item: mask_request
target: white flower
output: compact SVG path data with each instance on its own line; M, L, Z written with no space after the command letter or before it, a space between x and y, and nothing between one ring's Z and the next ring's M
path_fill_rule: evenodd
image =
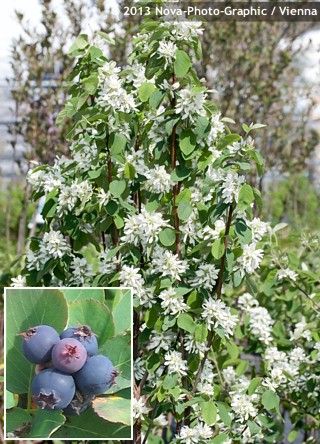
M120 258L114 257L110 258L108 252L102 252L99 257L99 272L103 274L109 274L114 273L117 269L118 265L122 262Z
M255 243L251 243L243 246L243 255L238 258L238 262L240 265L240 269L242 273L247 272L245 273L251 274L258 268L259 268L261 261L263 257L263 250L261 249L257 249Z
M203 309L202 316L207 323L209 329L222 327L224 329L226 336L232 335L238 320L237 316L231 314L230 309L225 303L220 300L216 300L210 297L203 305Z
M184 120L189 118L193 122L197 116L205 116L206 112L204 108L205 101L207 96L206 93L202 92L195 91L190 88L186 88L181 90L177 93L176 114L181 114L181 118Z
M71 281L69 282L75 286L82 286L87 280L87 279L93 275L93 271L91 265L87 262L85 258L75 257L74 258L72 262L71 261L70 267L72 271Z
M85 180L76 184L78 185L76 186L78 197L82 205L83 205L91 199L93 193L93 189L92 186L89 181Z
M11 279L11 287L19 288L27 286L26 285L26 280L25 276L19 275L16 277Z
M219 269L216 268L214 264L202 263L202 265L201 263L196 271L196 274L194 278L190 281L191 286L196 287L201 287L207 290L212 290L214 287L218 277L219 273Z
M187 335L184 342L185 344L185 349L190 353L194 353L199 354L200 357L203 357L205 353L208 349L207 344L204 342L200 342L196 341L193 335Z
M284 269L282 269L278 271L277 276L278 279L281 280L287 279L291 280L295 282L298 276L298 274L292 270L288 268Z
M152 333L148 341L147 349L150 350L154 350L157 354L160 350L164 350L167 351L171 348L172 344L176 337L176 336L173 332L169 331L161 332L156 331L152 331Z
M295 341L301 338L303 338L307 340L307 341L311 341L312 338L310 330L307 327L306 321L304 316L303 315L301 321L296 324L293 332L290 333L290 340Z
M181 313L185 311L187 311L188 307L186 303L184 302L183 297L182 295L177 294L176 290L173 288L171 288L167 290L163 290L159 295L159 297L162 301L161 306L164 310L164 314L172 314L170 315L176 316Z
M204 30L205 29L201 28L202 23L198 21L179 21L177 22L173 22L173 24L172 25L167 23L164 25L172 26L172 33L175 39L180 40L190 41L191 39L196 38L202 35Z
M265 344L269 344L272 340L272 326L274 322L271 317L267 309L263 307L253 307L248 310L250 316L249 327L253 335L257 336L259 340Z
M244 182L245 180L243 176L239 176L236 172L229 171L225 176L223 180L222 189L222 198L225 203L232 203L233 201L238 202L239 193L241 186Z
M146 402L144 397L140 397L139 399L134 398L132 399L132 403L133 417L135 421L143 419L145 415L147 415L150 409L146 406Z
M250 396L245 394L236 393L231 395L231 405L232 409L238 417L238 421L241 422L247 421L250 417L254 417L258 415L258 410L253 404Z
M105 205L110 201L112 197L110 191L105 192L105 190L101 188L99 188L96 196L99 203L100 208Z
M157 50L158 54L165 59L165 68L169 65L167 64L171 64L174 62L177 49L177 48L176 44L170 41L166 42L167 41L160 41L159 46Z
M165 415L163 413L154 419L154 424L157 426L162 428L168 426L168 420Z
M139 292L143 287L144 286L144 282L143 278L140 274L139 272L139 268L136 268L132 266L124 265L123 265L122 269L121 269L119 277L121 284L125 287L131 287L133 288L135 293Z
M213 432L211 428L207 425L199 422L198 424L193 427L185 426L182 427L180 433L178 437L179 442L187 444L195 444L203 441L212 438L213 434Z
M221 117L221 113L215 113L211 118L211 122L210 131L207 137L207 142L210 148L209 148L211 152L213 143L215 142L217 138L224 130L224 126L223 121L222 123L220 119ZM218 157L220 153L221 152L218 152Z
M269 225L268 223L261 221L261 219L257 217L256 217L250 221L247 221L247 226L251 229L252 235L252 240L253 242L257 242L261 240L265 233L268 231Z
M222 370L223 377L225 381L228 385L232 385L235 381L237 376L235 370L232 366L229 366Z
M187 375L187 369L188 371L187 363L186 361L182 359L182 355L180 352L174 351L168 351L165 355L165 360L164 365L169 368L168 369L168 373L176 373L180 375L180 376L184 376Z
M148 171L147 176L148 180L144 184L147 190L151 192L160 194L169 192L173 185L170 174L166 172L164 165L158 166L158 165Z
M76 163L77 168L81 171L89 171L93 162L96 158L98 154L97 148L94 142L85 140L86 139L82 139L75 142L70 146L70 150L73 158Z
M126 153L126 163L127 163L131 164L134 168L135 172L135 177L137 177L137 173L141 175L146 176L149 170L144 161L144 151L140 149L138 150L131 149L131 150ZM124 165L123 165L118 168L118 174L123 174L124 172Z
M153 243L157 240L158 235L163 227L167 226L167 224L163 219L162 215L156 212L150 213L143 207L140 213L130 216L125 219L124 232L123 236L121 238L122 243L130 243L138 247L140 243L144 246L149 245Z
M252 307L257 306L259 305L258 301L249 293L245 292L247 293L242 294L238 299L238 303L241 308L246 311Z
M163 277L167 276L172 278L174 280L180 281L182 275L187 271L188 265L186 261L179 259L177 255L168 250L164 250L162 247L157 247L154 252L152 258L152 268L155 273L160 273Z
M186 222L180 225L180 230L183 235L183 242L185 243L188 241L191 245L195 245L196 241L201 237L201 225L199 221L198 220L198 213L194 208L193 210Z
M107 61L103 66L98 69L99 75L102 81L103 79L104 81L105 77L113 76L117 76L120 72L122 70L118 67L117 66L115 61Z
M63 215L64 214L68 211L72 211L76 204L78 199L77 190L77 184L72 184L69 186L64 186L60 191L58 199L57 211L59 215Z
M67 243L61 232L52 230L45 233L43 237L40 249L41 254L45 256L50 256L56 259L61 258L66 254L70 253L70 247Z
M133 83L134 87L138 89L142 84L147 82L150 83L155 83L155 79L153 78L151 79L147 79L145 75L145 66L139 63L134 63L133 65L129 67L129 73L128 71L127 81Z
M215 228L213 228L207 225L202 229L202 233L201 238L206 241L211 241L215 240L219 238L221 232L225 230L225 222L220 219L215 222L214 227Z
M143 377L146 371L146 367L145 362L141 357L139 357L134 361L133 366L134 376L136 380L141 380Z

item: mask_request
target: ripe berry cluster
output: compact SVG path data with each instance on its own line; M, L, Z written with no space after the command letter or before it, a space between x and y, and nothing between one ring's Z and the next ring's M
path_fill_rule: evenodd
M55 329L47 325L40 325L31 328L20 334L23 338L22 348L25 356L30 362L37 364L38 373L34 376L31 388L34 402L41 408L52 410L63 409L66 414L80 414L88 407L95 396L103 393L113 384L118 373L107 356L98 355L98 344L96 336L88 326L70 327L63 331L60 336Z

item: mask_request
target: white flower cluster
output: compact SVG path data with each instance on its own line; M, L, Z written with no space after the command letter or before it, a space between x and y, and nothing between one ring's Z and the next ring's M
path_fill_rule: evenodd
M188 88L181 89L177 94L177 101L175 110L177 115L179 114L183 120L188 119L193 123L198 116L205 116L206 112L204 106L207 95L205 92L201 91L199 92L187 87Z
M263 384L271 388L275 389L281 385L286 384L289 380L293 378L295 380L299 375L299 369L301 364L308 361L307 357L304 350L300 347L295 347L288 353L279 350L274 346L266 349L265 356L265 361L270 374L269 377L265 378Z
M184 342L185 348L189 353L193 353L197 354L201 357L203 357L205 353L208 349L206 342L200 342L195 339L193 335L190 334L185 337L185 341Z
M154 168L149 170L146 175L148 179L144 184L145 188L149 191L153 193L161 194L169 192L173 185L170 174L166 172L165 166L156 165Z
M213 396L214 392L214 380L216 375L215 374L213 370L213 366L211 362L207 360L204 366L200 376L200 380L197 386L197 389L199 392L208 396Z
M30 250L27 253L27 269L30 270L35 269L39 271L44 264L51 258L56 259L61 259L64 255L69 254L70 256L71 252L70 247L60 231L49 230L51 231L45 233L40 243L40 247L38 251L34 252Z
M207 173L208 179L215 183L221 183L221 194L222 200L226 203L238 202L239 194L241 186L245 183L245 176L239 175L235 172L230 170L225 172L223 169L216 169L210 166Z
M277 272L277 276L278 280L283 280L288 279L293 281L294 282L295 282L298 276L298 274L289 268L284 268L286 269L281 269Z
M250 316L249 323L249 328L252 334L258 338L263 344L269 345L272 341L272 327L274 322L266 308L259 306L258 300L252 297L248 292L239 297L238 302L242 309Z
M153 350L157 353L161 351L162 350L168 351L171 347L174 340L176 336L172 331L158 332L160 331L152 331L152 333L149 339L147 347L148 350Z
M147 415L150 409L147 407L145 398L143 397L138 398L140 399L133 398L132 401L132 405L133 417L135 421L143 419L145 415Z
M169 26L171 30L173 36L175 40L180 41L184 41L189 42L193 39L198 37L202 35L204 30L201 26L201 22L195 21L180 21L176 22L171 23L167 22L162 25L164 26Z
M170 288L166 290L164 290L159 294L159 298L162 300L161 305L161 306L164 310L163 314L169 314L175 316L179 315L179 314L188 310L188 306L187 305L184 301L183 296L177 293L177 292L174 288Z
M216 268L214 264L213 264L204 263L200 264L195 273L195 277L191 280L190 281L190 285L193 287L199 287L203 288L208 291L213 290L214 287L218 277L219 271L220 270Z
M208 440L213 437L213 431L208 425L204 423L198 422L197 424L191 427L189 426L183 426L180 431L178 438L178 442L186 444L196 444Z
M93 277L93 273L92 266L87 262L86 258L74 257L70 265L70 268L72 272L70 283L72 286L76 286L78 287L82 286L87 282L88 278Z
M9 286L16 288L21 288L26 286L26 280L25 276L19 275L11 279L11 285Z
M230 308L226 306L224 302L218 299L214 299L210 297L203 305L203 310L201 315L207 323L209 330L213 328L221 328L224 330L226 337L231 336L236 325L238 321L237 316L231 314Z
M263 222L260 218L256 217L251 220L246 220L247 227L248 226L251 230L252 234L252 242L259 242L267 232L269 228L269 224L265 222Z
M43 190L46 194L57 188L58 189L62 187L65 181L65 179L61 171L61 166L57 160L54 165L45 169L37 170L38 169L30 170L27 175L27 180L33 188L37 191L41 191Z
M178 49L176 44L170 41L165 41L163 40L159 42L159 48L158 46L157 53L159 54L159 58L164 58L165 62L165 69L166 67L174 62L177 49Z
M239 257L237 261L240 268L240 272L244 275L245 273L252 274L255 270L259 268L261 262L263 257L263 250L258 248L255 242L251 243L243 246L243 254Z
M184 376L187 375L188 368L187 363L182 357L182 353L173 350L169 351L165 354L165 359L164 364L168 369L168 373L176 373L180 376Z
M129 113L138 109L133 94L127 92L124 87L124 82L119 76L120 68L116 67L116 63L112 61L110 62L106 62L104 66L99 69L99 76L101 87L97 103L104 108L111 109L118 112Z
M77 169L83 172L90 170L93 162L96 158L98 154L98 150L96 144L92 141L88 141L83 138L78 141L74 142L70 147L70 151L73 159L76 163Z
M168 225L163 219L162 215L156 212L150 213L143 207L141 210L141 213L129 216L125 219L125 223L123 231L123 235L121 238L121 242L125 244L129 243L138 246L141 244L145 246L149 245L157 241L158 235L162 228Z
M160 273L164 277L170 277L174 281L180 281L182 275L187 271L188 265L186 261L179 259L178 255L171 252L160 247L156 247L153 253L152 257L151 270L155 273Z
M231 407L237 417L237 421L242 422L240 423L247 421L250 417L253 418L258 415L258 408L254 405L254 401L257 401L257 396L254 395L250 396L246 394L240 393L231 393Z
M69 211L72 211L78 202L80 204L75 214L80 214L83 207L91 198L93 194L93 189L91 184L86 180L81 182L75 181L68 186L66 185L62 188L61 188L58 199L57 211L59 215L65 214Z
M290 338L293 342L294 341L301 339L305 339L310 342L312 338L311 331L308 329L306 321L304 316L302 316L301 321L296 324L294 329L292 333L291 331Z

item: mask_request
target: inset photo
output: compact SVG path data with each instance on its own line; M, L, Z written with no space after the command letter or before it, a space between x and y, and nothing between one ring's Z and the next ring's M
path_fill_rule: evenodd
M132 335L133 315L131 288L6 288L4 298L5 322L5 437L10 440L33 439L73 439L118 440L132 439L133 419L132 415L133 379Z

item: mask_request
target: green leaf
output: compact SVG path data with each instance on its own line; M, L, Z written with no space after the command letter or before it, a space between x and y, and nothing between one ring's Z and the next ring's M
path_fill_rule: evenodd
M92 406L94 410L98 416L113 423L122 423L130 426L132 425L131 406L131 400L114 395L115 396L98 397L93 401Z
M176 58L174 64L174 71L177 77L184 77L188 72L192 65L190 58L186 52L178 49L176 52Z
M177 323L180 328L192 334L194 333L196 326L196 325L193 319L190 315L186 313L183 313L178 316Z
M110 387L106 392L106 394L113 394L118 392L126 388L130 388L131 386L131 381L128 379L124 378L120 375L118 375L115 381L115 384Z
M78 301L70 303L69 308L68 326L81 325L89 325L97 336L99 346L105 343L105 341L114 335L114 325L112 317L112 314L106 305L94 300L78 300Z
M7 390L6 391L6 409L10 409L16 406L18 402L18 395L15 395L11 392Z
M95 94L99 84L98 74L96 73L92 73L90 76L82 80L83 85L86 92L91 95Z
M289 443L293 443L296 439L298 436L299 432L296 430L291 430L289 434L288 435L287 439Z
M229 410L228 406L224 403L220 402L217 402L219 416L224 424L228 427L231 425L232 421L231 417L228 410Z
M159 234L159 239L163 246L170 246L174 244L175 242L176 237L175 232L173 229L169 228L164 228Z
M210 444L223 444L227 439L228 441L229 437L226 433L219 433L218 435L213 438L210 442Z
M223 238L219 238L215 240L212 245L211 252L212 256L216 259L220 259L223 255L225 251L225 247L224 240Z
M248 184L243 184L239 192L238 204L239 208L239 209L243 210L249 207L252 202L254 202L254 195L252 187Z
M126 181L122 180L115 180L111 182L109 186L109 189L111 193L114 197L119 197L122 195L126 188Z
M88 40L88 36L84 34L80 34L73 43L70 48L68 52L69 55L76 55L79 53L80 53L89 45Z
M188 219L192 212L192 207L190 203L183 201L179 203L177 212L180 219L180 220L185 221Z
M202 343L206 341L208 333L208 330L206 325L204 324L200 324L202 325L197 325L194 333L195 337L195 340Z
M127 289L122 289L121 288L117 289L107 290L107 298L106 302L108 305L108 294L113 293L112 303L110 307L112 312L113 319L114 325L114 335L117 336L131 329L132 321L132 310L131 305L132 301L131 290Z
M27 431L28 426L31 422L32 419L30 414L25 410L21 408L17 407L18 408L13 408L7 411L6 414L6 432L11 433L18 429L22 429L26 428Z
M103 289L92 289L70 288L66 288L62 290L61 290L68 303L80 301L87 299L89 300L92 299L100 302L103 303L105 299L105 294Z
M217 408L214 402L212 401L205 401L207 402L203 402L200 404L201 410L201 415L207 425L211 426L215 424L216 422L217 412Z
M280 399L278 395L273 391L272 390L268 390L263 393L261 401L262 401L262 404L268 411L273 410L279 411L279 407Z
M63 331L67 322L68 313L67 304L62 292L58 290L50 289L12 289L6 290L6 324L7 328L6 343L7 356L6 367L6 386L8 390L14 393L28 393L29 385L33 372L33 365L26 359L22 353L22 339L18 334L34 326L45 324L52 326L59 332Z
M90 408L79 416L70 416L67 422L54 433L51 437L58 438L72 438L76 439L87 438L94 438L98 439L102 437L113 439L130 439L131 435L131 428L120 423L112 423L101 418Z
M138 92L139 100L140 98L141 102L147 102L151 96L155 91L157 89L154 84L147 82L148 83L144 83L139 87Z
M262 378L260 377L256 377L252 379L248 387L247 391L248 395L250 395L251 396L259 386L261 382Z
M110 151L112 155L117 155L122 154L126 146L127 142L127 140L125 136L121 134L117 133L118 134L113 135Z
M59 411L51 411L38 409L36 412L32 422L30 433L29 432L28 437L33 438L47 438L51 436L61 425L63 425L66 419Z
M185 156L189 156L194 150L196 146L196 138L192 131L188 130L183 130L181 134L180 139L179 145L181 150Z
M121 376L126 379L131 380L131 341L130 336L119 336L114 338L113 338L106 341L103 346L100 350L100 353L105 354L109 357L113 364L119 371Z

